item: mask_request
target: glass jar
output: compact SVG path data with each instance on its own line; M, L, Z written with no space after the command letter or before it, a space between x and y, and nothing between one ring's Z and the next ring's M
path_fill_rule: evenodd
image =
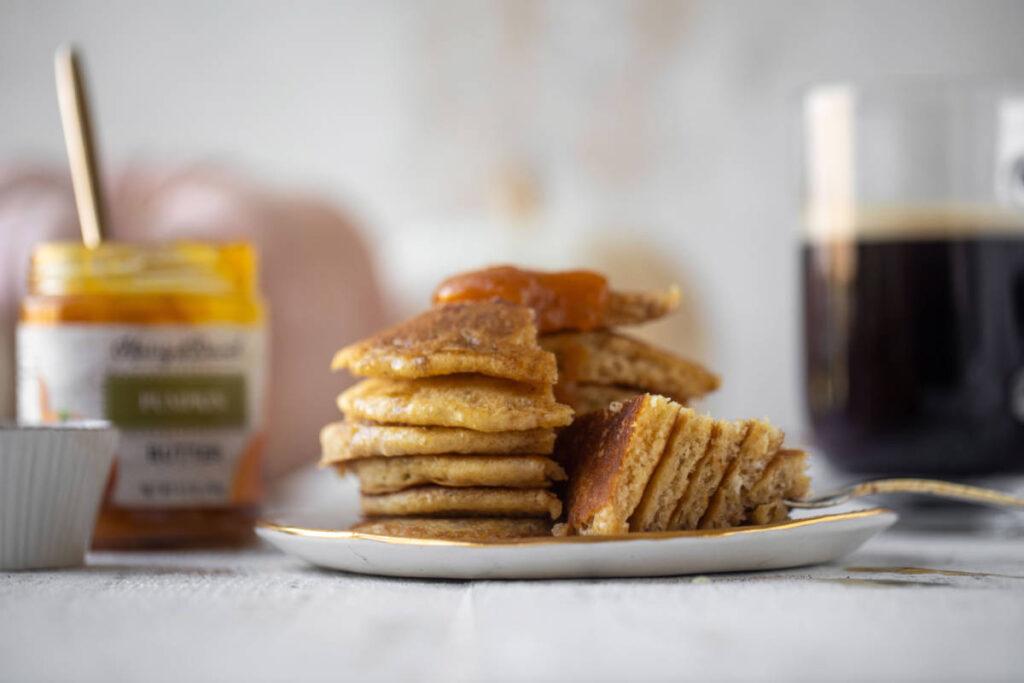
M162 244L105 243L92 250L75 243L43 243L33 251L28 294L23 302L18 333L18 418L24 422L46 422L85 418L105 418L122 431L117 457L94 538L95 547L118 548L236 544L249 540L261 495L261 446L264 439L265 311L258 288L256 252L249 244L180 243Z

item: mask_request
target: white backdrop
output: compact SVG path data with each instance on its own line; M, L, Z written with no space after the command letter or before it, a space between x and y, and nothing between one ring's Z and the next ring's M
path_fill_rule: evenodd
M0 161L64 161L52 79L51 52L61 41L76 40L85 51L107 167L134 161L216 161L272 184L324 193L357 214L372 241L398 316L422 306L437 276L468 265L511 260L546 265L590 265L610 270L621 287L680 282L688 298L683 314L648 331L652 337L698 356L724 375L724 389L707 404L725 416L763 415L791 428L801 425L797 202L797 105L800 88L815 81L894 74L1019 75L1024 67L1024 2L845 2L206 2L43 2L0 0Z

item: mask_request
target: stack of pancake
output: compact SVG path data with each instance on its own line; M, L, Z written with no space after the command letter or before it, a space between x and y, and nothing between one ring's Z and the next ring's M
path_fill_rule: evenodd
M568 470L569 478L566 492L567 522L561 533L595 535L690 529L708 529L777 522L789 517L784 499L798 499L805 496L810 482L804 473L806 453L782 448L783 433L763 420L724 421L701 415L663 396L643 395L581 417L559 435L555 456Z
M555 356L539 347L533 311L526 307L498 300L440 305L400 325L338 351L331 366L367 378L343 393L338 402L345 419L326 426L321 432L322 462L356 474L360 482L362 508L367 520L356 529L379 534L466 539L492 539L550 534L551 522L560 516L563 505L551 489L553 482L566 479L564 470L549 456L554 446L556 429L572 422L573 409L556 401L552 390L557 377Z
M621 292L609 289L605 276L589 271L540 272L500 266L454 276L442 282L435 293L435 302L500 299L529 306L536 312L541 346L556 355L558 364L558 382L554 393L559 400L573 407L577 414L585 414L644 393L664 395L684 405L719 388L719 378L701 365L622 333L617 329L658 319L676 310L679 304L679 291L675 288L662 292Z

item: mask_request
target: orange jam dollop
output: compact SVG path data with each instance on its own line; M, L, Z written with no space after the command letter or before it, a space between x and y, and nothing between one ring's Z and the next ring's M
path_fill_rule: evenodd
M566 330L588 331L604 326L609 294L607 279L599 273L584 270L549 272L526 270L510 266L497 266L453 276L443 281L434 293L433 303L449 303L498 299L530 307L534 310L539 334Z

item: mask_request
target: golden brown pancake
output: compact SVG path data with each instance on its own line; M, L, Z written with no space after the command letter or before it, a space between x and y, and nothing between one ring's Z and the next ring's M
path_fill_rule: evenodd
M663 454L647 485L640 503L630 520L629 525L631 531L663 531L669 529L671 517L687 487L691 475L706 452L715 422L712 418L698 414L690 409L682 408L670 435Z
M352 531L367 534L413 538L481 542L508 540L523 538L551 536L551 525L548 520L541 518L448 518L389 517L365 520L353 526Z
M784 435L781 431L765 421L751 420L749 430L740 448L738 456L729 467L699 524L699 528L711 529L732 527L741 524L748 509L754 506L748 500L750 490L760 480L765 469L781 447Z
M669 530L687 529L696 529L722 479L736 457L750 427L749 421L734 422L715 421L707 449L704 455L698 462L690 476L687 486L669 521Z
M550 458L533 455L493 456L473 455L424 455L384 458L370 458L354 461L347 466L359 476L362 494L388 493L429 484L457 487L546 488L554 481L563 481L566 477L564 470Z
M361 495L362 512L368 516L472 516L495 517L549 517L553 520L558 518L562 510L562 504L554 493L545 489L468 488L447 488L436 486L426 486L393 493L377 495Z
M634 325L661 318L677 309L680 301L680 293L676 286L664 291L627 292L610 291L607 306L605 313L605 327L616 327Z
M720 383L718 377L698 364L658 349L634 338L606 331L580 333L565 333L542 336L540 342L542 346L557 355L560 385L568 385L565 394L571 396L572 383L638 388L651 393L660 394L679 401L684 401L702 396L716 389Z
M515 431L565 426L572 421L573 412L570 407L556 402L550 385L541 387L479 375L451 375L411 380L377 378L367 379L349 389L339 397L338 404L348 419L389 424L458 427L487 432Z
M553 384L558 376L554 358L537 345L533 313L529 308L499 301L479 302L439 305L420 315L367 339L337 351L332 363L332 370L347 368L351 373L361 376L410 379L462 373L475 373L534 384Z
M320 433L322 451L321 464L331 464L365 457L441 454L495 454L518 453L547 455L552 452L555 439L554 431L550 429L502 432L481 432L458 428L400 426L345 421L328 424Z
M680 407L663 396L643 395L619 405L617 410L610 409L580 417L560 434L556 449L556 458L564 464L569 474L566 500L568 515L567 522L571 533L605 535L629 532L628 520L641 500L647 481L658 463Z

